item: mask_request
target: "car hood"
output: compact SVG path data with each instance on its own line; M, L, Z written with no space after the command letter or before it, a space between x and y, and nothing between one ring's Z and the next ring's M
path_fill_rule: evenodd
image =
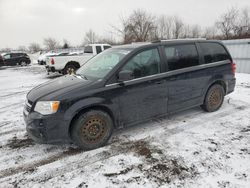
M66 76L60 77L48 82L46 82L32 89L27 95L27 99L30 101L35 102L38 100L58 100L60 96L64 94L77 88L84 87L85 87L94 82L92 81L77 77L77 76L68 75Z

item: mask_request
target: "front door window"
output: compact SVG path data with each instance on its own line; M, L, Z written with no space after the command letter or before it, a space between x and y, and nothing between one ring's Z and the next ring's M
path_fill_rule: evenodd
M127 70L132 72L132 77L134 78L138 78L156 74L159 73L160 73L160 58L158 50L155 48L153 49L151 49L141 52L133 57L133 58L129 60L127 64L121 69L123 70Z

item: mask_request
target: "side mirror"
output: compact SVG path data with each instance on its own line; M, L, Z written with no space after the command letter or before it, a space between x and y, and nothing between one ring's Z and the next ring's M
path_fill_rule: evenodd
M133 78L132 73L132 71L126 70L122 70L124 71L120 71L118 75L118 81L121 82L127 81L132 79Z

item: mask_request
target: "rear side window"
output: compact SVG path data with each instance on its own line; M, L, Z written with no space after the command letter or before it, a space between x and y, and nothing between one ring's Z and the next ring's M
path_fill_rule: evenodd
M84 49L84 53L93 53L92 46L86 46Z
M194 66L199 65L199 58L197 50L195 45L193 44L185 44L181 45L177 45L169 46L165 47L165 53L167 58L168 64L168 69L169 71L173 70L177 70L180 69Z
M111 46L104 46L104 50L111 48Z
M206 64L230 59L230 58L229 54L228 54L223 46L217 43L200 43L200 46L202 51L204 55L204 60Z
M17 53L12 53L11 56L13 58L14 58L21 56Z
M102 52L101 46L96 46L97 55L98 54Z

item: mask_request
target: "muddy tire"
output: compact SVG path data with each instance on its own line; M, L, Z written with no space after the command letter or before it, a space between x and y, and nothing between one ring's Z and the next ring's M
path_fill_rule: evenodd
M111 136L113 131L113 122L111 118L106 112L98 110L91 110L87 112L86 112L78 117L78 118L74 123L71 130L71 137L74 143L81 148L85 150L90 150L98 148L103 146L107 143Z
M75 73L77 69L73 64L69 64L68 66L67 64L63 70L63 73L64 75L69 74L74 74Z
M208 91L205 98L203 105L201 105L201 108L206 111L208 112L212 112L216 111L220 108L223 103L225 94L224 88L220 85L218 84L214 84L216 85L211 86Z

